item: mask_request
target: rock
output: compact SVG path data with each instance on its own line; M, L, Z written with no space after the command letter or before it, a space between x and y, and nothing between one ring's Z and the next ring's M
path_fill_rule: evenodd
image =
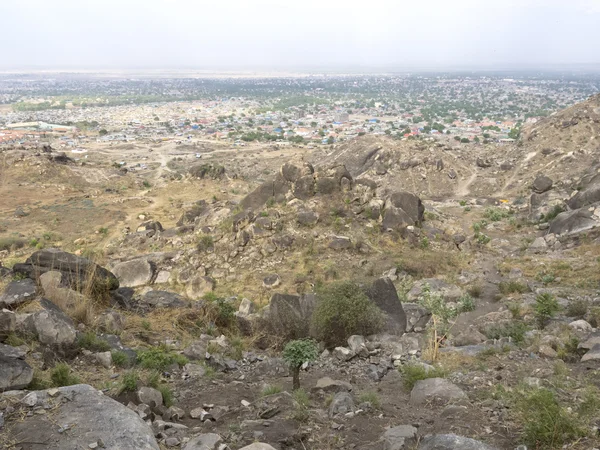
M417 430L415 427L408 425L401 425L388 429L382 436L380 440L383 441L383 450L404 450L411 449L416 442L417 436Z
M223 442L222 438L217 434L211 433L206 434L201 434L192 438L183 448L183 450L220 450L220 447Z
M428 379L417 381L411 392L410 403L414 405L422 405L437 402L444 404L454 400L468 399L466 395L460 388L444 378L428 378Z
M419 197L411 193L404 191L392 193L385 203L385 208L382 225L384 230L402 230L409 226L416 226L420 225L423 219L424 211L424 207Z
M597 174L580 190L570 199L567 202L569 208L574 210L586 207L600 201L600 174Z
M492 162L488 159L480 158L479 157L476 159L476 163L477 167L484 168L488 168L492 166Z
M239 307L238 308L238 312L242 315L246 316L254 313L255 311L254 305L249 299L245 298L243 298L240 303Z
M110 368L112 365L112 355L110 351L105 351L107 352L101 352L94 355L96 359L102 366L106 368Z
M354 335L349 337L347 341L350 349L353 353L359 356L364 357L369 357L369 352L366 345L366 342L363 336L358 335Z
M201 340L196 340L189 344L183 351L183 355L192 360L204 360L206 355L206 351L208 343L208 340L199 339Z
M109 310L101 314L96 321L96 324L100 330L110 334L119 334L123 331L125 324L125 317L115 311Z
M259 442L256 442L252 444L239 449L242 450L276 450L275 448L268 444Z
M4 340L11 333L15 331L16 327L16 318L15 313L6 309L0 309L0 342Z
M344 381L334 380L329 377L323 377L318 380L316 384L313 388L313 390L318 391L320 390L326 393L348 392L352 391L352 385Z
M22 345L18 347L14 347L4 344L0 344L0 357L22 359L26 356L28 350L26 345Z
M532 185L533 191L539 194L541 194L552 189L553 181L548 177L544 175L537 176Z
M35 283L32 279L27 278L27 279L11 281L6 287L0 298L0 308L4 308L9 307L14 308L35 298L37 287Z
M600 360L600 342L599 344L592 345L594 346L581 358L581 362L592 361Z
M208 293L213 291L215 284L214 280L207 276L202 276L196 275L191 279L186 288L186 296L192 299L197 299L202 297Z
M388 277L376 279L366 290L366 294L372 302L382 310L387 315L387 323L384 331L392 334L401 335L406 331L407 324L406 315L403 308L394 285Z
M272 274L267 276L263 279L263 287L268 288L266 289L271 289L280 285L281 284L281 280L278 274Z
M139 258L119 263L113 267L113 272L122 287L136 287L145 285L150 283L154 275L154 269L151 262L143 258Z
M149 221L142 222L137 228L137 232L148 231L160 232L164 232L164 228L160 222L156 221L149 220Z
M185 373L189 376L195 378L199 378L205 375L206 370L205 370L204 366L197 364L189 363L184 366L184 373Z
M314 225L318 222L319 218L319 214L311 210L302 210L297 213L296 217L296 221L301 225L306 226L310 226Z
M0 354L0 392L7 390L16 390L25 388L31 381L33 377L33 369L24 361L20 359L5 356Z
M535 253L540 253L545 251L548 249L548 245L543 237L537 237L529 247L528 250Z
M402 306L404 311L406 315L407 321L406 332L420 331L424 329L431 318L431 313L425 308L418 304L414 303L403 303Z
M292 187L292 192L295 197L302 200L307 200L315 195L315 180L313 175L306 175L301 177L296 180Z
M600 344L600 332L596 331L587 336L587 338L578 345L578 349L584 349L588 350L592 348L595 344Z
M39 282L45 294L46 293L54 289L61 287L62 279L62 273L58 271L53 270L42 274L39 277Z
M280 171L280 175L285 181L293 183L297 181L303 174L302 168L290 163L286 163L281 166Z
M21 314L17 316L17 331L35 336L42 344L51 345L70 345L74 343L76 338L76 331L73 323L70 318L63 313L60 309L47 300L42 299L39 304L45 309L28 314Z
M578 331L588 332L592 332L592 327L587 321L583 320L575 320L577 321L570 322L569 325L572 328Z
M49 248L35 252L28 258L24 264L15 264L13 269L16 273L27 276L32 279L36 279L42 274L51 271L59 271L62 275L62 283L72 289L76 290L80 289L84 286L91 286L93 291L102 292L116 289L120 286L118 280L113 273L85 258L53 248Z
M354 357L355 356L356 356L350 349L343 347L336 347L333 351L333 356L339 360L342 361L348 361Z
M15 424L11 431L16 436L22 435L33 436L30 430L35 430L35 438L44 443L44 449L50 450L87 448L90 442L95 443L102 442L105 449L110 450L132 449L139 450L159 450L153 431L134 411L87 385L74 385L58 388L53 401L57 406L52 411L52 421L45 415L34 414ZM50 390L36 392L36 405L42 405L51 400ZM74 432L57 432L59 426L68 429L75 424Z
M352 248L352 243L349 237L343 236L333 236L330 240L329 244L328 245L329 248L335 250L341 250L348 249Z
M136 394L137 400L141 403L146 404L154 408L163 404L163 400L161 392L153 388L144 386L139 389Z
M313 311L316 303L316 299L314 294L306 294L302 296L276 293L271 297L268 316L269 325L276 334L291 339L296 339L309 337L309 330Z
M564 212L557 215L555 219L551 221L548 232L558 236L579 233L591 229L600 225L599 221L593 218L593 212L586 208L582 208L571 211Z
M329 417L332 418L338 415L343 415L354 411L355 407L353 399L351 395L347 392L337 392L334 396L329 408Z
M424 437L417 448L417 450L496 450L496 449L482 442L473 439L467 438L452 434L445 434L443 435L429 435Z
M159 290L152 290L145 293L141 298L140 303L151 308L179 308L187 306L189 302L185 300L182 296L174 292Z
M476 328L472 327L460 333L455 337L451 339L453 345L458 347L463 346L476 345L485 342L487 339L487 337L478 331Z
M541 356L549 358L555 358L559 355L558 354L550 345L546 344L541 344L537 353Z

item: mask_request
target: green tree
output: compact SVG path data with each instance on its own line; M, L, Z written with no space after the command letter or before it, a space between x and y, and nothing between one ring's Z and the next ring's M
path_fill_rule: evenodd
M293 390L298 390L300 387L300 383L299 376L302 365L306 362L311 362L317 359L318 355L318 347L314 341L306 339L307 340L294 340L287 343L283 351L283 358L290 366L293 378Z
M331 135L327 140L327 144L332 144L334 143L334 139Z
M548 293L544 293L537 295L533 308L538 325L540 329L544 328L547 321L556 315L556 313L560 310L560 306L557 300L552 294Z
M105 129L101 129L100 131L99 129L99 134L100 136L104 136L108 134L108 131Z

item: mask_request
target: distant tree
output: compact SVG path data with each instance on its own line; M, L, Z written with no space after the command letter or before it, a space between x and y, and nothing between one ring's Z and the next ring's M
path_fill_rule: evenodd
M358 136L363 136L367 133L363 131L362 131L358 133Z
M471 141L468 138L464 137L465 138L461 138L460 141L462 143L468 143Z
M314 128L317 127L318 123L317 125L317 122L313 121L310 123L310 126Z
M318 355L318 348L316 344L313 340L294 340L287 343L283 351L283 359L289 364L293 377L293 390L298 390L300 387L300 383L299 376L302 365L307 362L311 362L317 359Z
M392 134L391 133L391 131L392 130L389 129L385 130L385 134L388 135Z
M331 135L327 140L327 144L332 144L334 143L334 139Z
M105 129L101 129L100 131L99 129L99 134L100 136L104 136L108 134L108 131Z
M474 139L475 144L476 143L479 143L480 141L479 137L476 136Z
M460 142L461 138L458 136L454 136L454 138L455 140Z
M413 117L412 121L414 122L412 123L418 123L423 121L423 118L418 116L414 116L416 117Z

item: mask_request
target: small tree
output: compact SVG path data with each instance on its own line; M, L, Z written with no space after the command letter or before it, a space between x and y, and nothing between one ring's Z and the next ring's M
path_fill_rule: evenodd
M305 362L310 362L316 360L318 356L318 349L316 343L312 340L294 340L287 343L283 351L283 358L290 366L293 377L293 390L296 390L300 388L300 384L299 377L300 369Z
M560 309L560 305L554 296L548 293L542 293L537 296L533 307L538 325L540 329L544 328L547 321L551 318L555 316Z

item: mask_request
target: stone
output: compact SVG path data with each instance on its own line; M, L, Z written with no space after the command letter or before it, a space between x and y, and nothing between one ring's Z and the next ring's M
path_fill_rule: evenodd
M384 230L396 230L401 231L405 229L409 226L416 226L420 225L423 219L425 209L419 197L411 193L404 191L399 191L391 194L385 203L382 225Z
M94 355L96 359L102 366L106 368L110 368L111 367L113 362L112 359L112 355L110 351L106 351L108 352L103 352L97 353Z
M188 302L180 295L174 292L159 290L152 290L145 293L140 300L140 303L151 308L179 308L187 306Z
M223 442L222 438L218 434L212 433L206 434L201 434L191 438L186 444L183 448L183 450L220 450L220 446Z
M275 334L292 339L297 339L309 337L311 319L316 303L316 299L315 294L295 295L276 293L271 298L269 306L268 318L269 326Z
M294 183L292 187L292 192L295 197L302 200L307 200L315 195L315 180L313 175L306 175L297 179Z
M281 284L281 280L278 274L272 274L267 276L263 279L263 287L270 289L274 288L280 285Z
M593 213L587 208L580 208L558 214L554 220L550 224L548 232L558 236L562 236L574 234L589 230L600 225L599 221L593 218Z
M171 272L166 270L162 270L158 272L158 273L155 280L154 279L154 284L165 284L169 282L171 276Z
M353 353L359 356L364 357L369 357L369 352L366 345L366 342L363 336L358 335L354 335L349 337L347 341L350 349Z
M39 282L45 294L46 293L54 289L61 287L62 279L62 272L53 270L48 272L41 274L39 278Z
M0 309L0 341L3 341L10 334L14 332L16 328L16 317L15 313L9 310L5 309Z
M11 429L12 437L31 435L31 430L35 428L35 435L44 445L44 449L52 450L88 448L90 442L103 443L103 448L110 450L126 449L145 450L159 450L153 431L135 412L88 385L75 385L57 388L59 392L56 396L56 406L52 411L52 420L48 420L46 416L35 414L15 423ZM44 404L50 400L49 391L35 391L37 398L36 404ZM59 425L68 429L75 423L77 432L60 432Z
M415 427L408 425L401 425L389 429L382 435L381 439L383 442L383 450L404 450L411 449L416 442L417 436L417 430Z
M348 361L357 355L349 349L344 347L336 347L333 351L333 356L336 358L341 361Z
M30 383L33 378L33 369L24 361L20 359L0 355L0 392L7 390L12 390L23 389Z
M73 323L70 318L63 313L60 309L47 300L42 299L39 304L45 309L28 314L21 314L17 315L17 331L37 337L40 343L47 345L70 345L74 343L76 339L76 331Z
M463 346L476 345L485 342L487 339L487 337L481 333L474 327L470 327L469 329L463 331L456 336L451 339L453 345L458 347Z
M14 308L35 298L37 287L35 282L31 279L27 278L22 280L14 280L9 283L4 290L4 291L0 296L0 308L4 308L9 307Z
M555 358L559 355L558 354L550 345L546 344L541 344L537 353L541 356L549 358Z
M189 363L184 366L184 372L191 377L198 378L199 378L205 375L206 370L205 370L204 366L197 364Z
M189 282L186 288L186 296L192 299L197 299L202 297L208 293L214 290L215 283L212 277L195 275Z
M348 249L352 248L352 243L349 237L343 236L333 236L330 240L329 244L328 245L329 248L335 250L341 250Z
M302 210L297 212L296 219L297 223L304 226L311 226L316 224L319 220L319 214L311 210Z
M332 401L330 405L328 413L330 418L332 418L339 415L343 415L354 411L355 407L353 399L351 395L347 392L337 392L334 396Z
M13 270L19 274L24 275L32 279L37 279L42 274L51 271L59 271L62 275L61 283L75 290L84 286L90 286L95 290L102 291L113 290L119 288L119 282L115 275L106 269L85 258L54 248L49 248L34 252L26 261L24 264L15 264Z
M553 181L548 177L544 175L538 175L535 179L532 185L533 191L539 194L541 194L552 189Z
M201 340L196 340L189 344L183 351L184 356L191 360L204 360L206 355L206 351L208 343L208 340L204 340L200 339Z
M154 269L151 262L142 258L138 258L132 260L118 263L114 266L112 271L119 281L121 287L137 287L149 284L153 277L154 273Z
M439 435L429 435L424 437L417 448L417 450L497 450L496 448L488 445L480 441L452 434L443 434Z
M600 343L599 343L590 348L586 354L585 353L581 359L581 362L594 361L600 360Z
M458 400L467 399L467 396L462 389L451 382L443 378L430 378L417 381L411 392L410 403L414 405L422 405L432 403L440 403L445 404L451 401Z
M585 340L584 340L578 345L578 349L584 349L588 350L592 348L595 344L600 344L600 331L595 331L597 332L590 333Z
M403 303L402 306L405 313L407 321L406 332L420 331L424 329L431 318L431 312L422 306L418 304L414 303Z
M146 404L152 407L162 406L163 400L161 392L155 389L150 387L145 386L138 389L136 395L138 402Z
M243 298L240 303L238 310L239 313L245 316L252 314L255 312L255 308L253 303L248 299L247 298Z
M113 310L109 310L101 314L96 321L96 324L101 331L112 334L119 334L123 331L125 324L125 317Z
M352 391L352 385L349 383L344 381L334 380L329 377L323 377L318 380L316 384L312 389L314 391L322 391L326 393L348 392Z
M11 358L22 359L26 356L28 347L26 345L22 345L18 347L14 347L4 344L0 344L0 355L7 358Z
M528 250L534 253L539 253L543 252L547 250L548 246L544 238L542 237L537 237L529 247Z
M571 323L570 321L569 326L575 330L580 331L586 332L590 332L592 331L592 327L587 321L583 320L577 320L572 322Z
M276 450L275 448L268 444L266 443L256 442L254 443L244 447L240 448L240 450Z
M393 283L388 277L376 279L366 290L366 294L373 303L387 315L387 322L384 331L397 335L402 335L406 331L407 323L406 315Z

